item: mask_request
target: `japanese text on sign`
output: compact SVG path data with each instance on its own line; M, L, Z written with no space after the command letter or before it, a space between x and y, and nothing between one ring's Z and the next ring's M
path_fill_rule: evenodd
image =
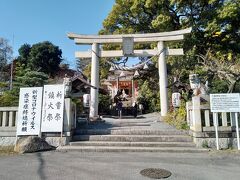
M17 133L17 135L38 135L40 131L41 112L42 102L42 87L34 87L32 88L21 88L20 91L19 105L18 112Z
M179 93L173 93L172 96L172 103L173 107L180 107L181 103L181 94Z
M63 121L64 98L64 85L45 85L44 88L43 102L42 115L42 124L41 131L44 132L60 132L62 131Z
M211 112L240 112L240 94L238 93L230 93L228 94L210 94L210 100Z

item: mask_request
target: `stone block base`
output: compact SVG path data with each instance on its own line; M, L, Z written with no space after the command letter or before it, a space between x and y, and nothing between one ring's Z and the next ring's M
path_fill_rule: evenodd
M216 138L193 138L194 142L195 143L197 147L204 148L216 148ZM237 149L237 139L235 138L219 138L219 145L220 149L225 149L232 148Z
M0 146L14 146L15 145L16 137L0 137Z
M212 148L216 148L216 137L214 129L214 127L208 127L208 130L212 130L213 131L197 132L190 130L189 133L192 136L193 140L197 147ZM219 130L218 134L219 136L219 148L222 149L227 149L232 148L237 149L237 143L236 132L233 131L231 127L220 127ZM213 129L210 129L211 128Z
M61 137L63 138L59 137L45 137L46 142L51 145L55 147L63 146L68 145L69 145L70 140L71 142L71 137Z
M42 138L44 138L48 144L49 144L55 147L69 145L70 140L71 142L72 137L72 133L70 132L65 132L62 134L62 138L61 135L61 133L42 133Z

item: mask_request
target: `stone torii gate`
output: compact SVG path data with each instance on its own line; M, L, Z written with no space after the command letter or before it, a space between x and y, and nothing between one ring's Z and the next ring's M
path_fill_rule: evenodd
M160 95L161 112L161 116L166 116L168 109L167 70L165 57L168 55L183 55L183 49L173 49L165 48L164 42L169 41L179 41L184 39L184 34L187 34L191 32L191 28L181 30L168 32L157 33L137 34L109 35L84 35L72 33L67 34L68 38L73 39L77 45L92 45L92 50L83 52L75 52L75 57L80 59L81 58L91 58L91 85L92 85L90 94L91 98L90 103L90 112L89 117L95 119L98 115L98 100L99 78L99 58L106 57L121 57L125 56L136 57L148 57L152 56L159 55L158 62L159 75ZM157 49L152 49L134 50L134 43L151 43L153 42L157 42ZM113 50L105 51L100 49L100 44L109 44L111 43L123 44L123 50Z

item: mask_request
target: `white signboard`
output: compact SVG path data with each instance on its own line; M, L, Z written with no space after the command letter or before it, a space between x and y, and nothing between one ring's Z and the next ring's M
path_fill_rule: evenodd
M181 103L181 94L179 93L172 93L172 103L173 107L180 107Z
M240 94L238 93L227 93L225 94L210 94L210 102L211 112L240 112Z
M20 90L19 103L18 113L17 128L17 136L22 135L39 135L40 129L41 116L42 100L42 92L43 88L41 87L32 87L30 88L21 88Z
M63 124L63 120L64 100L64 85L45 85L44 88L43 100L42 115L42 119L41 132L62 132Z
M84 94L83 97L83 103L84 107L89 107L90 103L90 94Z

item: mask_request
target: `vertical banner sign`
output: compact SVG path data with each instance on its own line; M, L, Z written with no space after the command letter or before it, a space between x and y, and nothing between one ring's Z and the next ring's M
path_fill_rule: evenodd
M90 94L84 94L83 97L83 106L86 107L90 107Z
M41 87L32 87L30 88L22 88L20 89L19 106L18 111L17 130L17 136L22 135L39 135L40 129L41 116L42 98L42 92L43 88Z
M173 107L180 107L181 103L181 94L179 93L172 93L172 103Z
M41 132L62 132L63 124L63 120L64 100L64 85L45 85L44 87L43 102L42 115L42 119Z

